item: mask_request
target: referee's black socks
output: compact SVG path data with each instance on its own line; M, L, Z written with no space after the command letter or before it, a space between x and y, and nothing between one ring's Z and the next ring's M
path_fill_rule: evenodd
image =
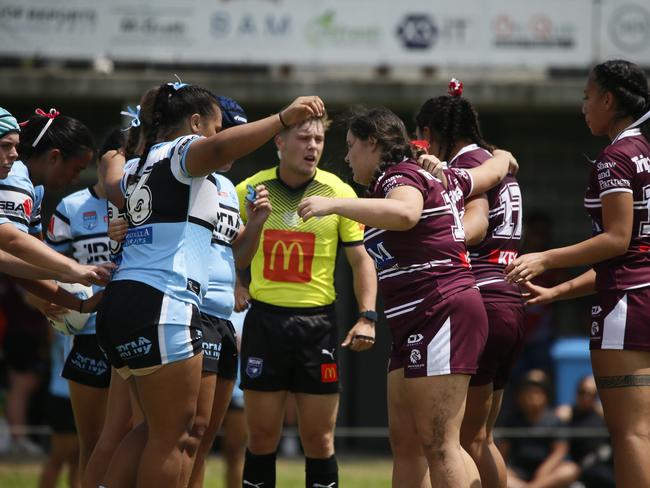
M338 488L338 467L335 455L325 459L306 458L305 468L306 474L306 488Z
M276 458L277 452L261 455L252 454L247 448L243 473L243 487L275 488L276 483Z

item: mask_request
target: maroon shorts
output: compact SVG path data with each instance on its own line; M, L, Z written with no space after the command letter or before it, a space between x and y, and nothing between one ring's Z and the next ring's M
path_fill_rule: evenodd
M494 390L499 390L504 388L523 346L524 332L524 321L525 313L523 303L492 302L484 304L488 319L489 328L487 341L476 374L470 379L470 386L480 386L492 383Z
M590 340L590 349L595 350L601 349L614 350L635 350L650 351L650 287L624 291L604 291L598 292L596 305L592 306L591 315Z
M478 362L486 341L488 327L486 313L480 293L476 288L469 288L446 298L420 313L406 314L400 324L393 320L391 324L392 343L388 371L403 368L405 377L420 377L453 374L474 374L478 366Z

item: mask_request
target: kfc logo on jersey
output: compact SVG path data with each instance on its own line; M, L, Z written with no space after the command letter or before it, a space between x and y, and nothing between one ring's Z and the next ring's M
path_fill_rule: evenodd
M518 255L517 251L508 251L496 249L491 251L488 257L488 261L496 264L507 265L515 261Z

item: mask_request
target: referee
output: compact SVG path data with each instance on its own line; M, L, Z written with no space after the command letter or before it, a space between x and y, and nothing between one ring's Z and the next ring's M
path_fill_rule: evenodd
M251 307L244 324L241 355L241 387L244 391L246 421L250 432L244 470L244 486L275 487L275 465L277 448L282 432L285 405L289 392L294 393L297 407L299 432L306 458L306 486L338 487L338 468L334 452L334 431L339 401L339 377L337 321L335 310L334 271L338 246L340 241L353 271L355 294L359 308L359 317L341 345L360 352L373 346L375 334L376 275L373 263L363 247L363 226L353 221L334 215L304 222L297 215L298 204L305 197L314 195L351 198L356 196L352 188L336 176L317 167L323 150L325 134L329 122L326 115L284 129L275 138L280 161L278 166L259 172L237 185L240 204L244 206L250 186L266 185L274 209L265 224L260 245L251 265Z

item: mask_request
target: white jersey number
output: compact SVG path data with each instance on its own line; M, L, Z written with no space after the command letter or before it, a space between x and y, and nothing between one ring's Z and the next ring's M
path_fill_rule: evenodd
M517 239L521 238L522 230L522 200L521 191L518 184L514 183L509 183L503 187L499 193L499 207L490 211L498 215L500 214L504 217L502 223L493 230L492 237L504 239Z
M646 210L647 214L648 220L644 220L640 221L639 225L639 229L638 233L639 237L650 237L650 185L646 185L646 186L642 188L643 202L633 204L635 209Z
M455 241L464 242L465 240L465 235L464 228L462 222L461 216L456 205L452 200L452 199L447 192L443 192L442 195L445 202L451 211L454 221L454 225L452 225L452 235Z

